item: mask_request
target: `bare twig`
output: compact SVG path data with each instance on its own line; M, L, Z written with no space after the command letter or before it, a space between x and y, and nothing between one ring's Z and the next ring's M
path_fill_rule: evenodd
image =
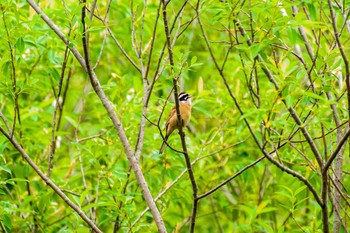
M344 144L347 140L350 135L350 129L348 129L346 133L345 133L343 137L339 142L336 148L333 152L332 154L326 162L323 168L323 172L326 172L329 168L331 164L338 154L339 152L342 148Z
M62 88L66 66L69 54L68 51L68 46L66 46L64 56L63 62L61 70L60 80L57 89L58 87L58 92L56 97L55 102L53 117L52 121L51 134L50 151L48 157L47 155L48 166L47 171L47 175L50 179L51 166L52 166L51 162L53 158L56 148L56 141L57 137L55 135L55 130L57 130L56 126L57 122L57 112L59 109L61 113L62 111L61 103L60 99L61 99Z
M119 49L120 49L123 54L136 69L138 71L141 73L141 69L140 68L127 53L118 40L115 36L114 34L107 24L104 21L104 23L107 28L107 30L110 35Z
M299 117L298 115L292 107L291 106L288 110L295 121L299 126L305 138L309 144L310 147L315 156L320 167L321 169L323 166L323 164L322 157L316 146L309 133L306 129Z
M105 29L104 32L104 36L100 51L95 64L93 68L94 71L97 67L102 57L103 52L104 50L105 44L107 40L107 29ZM111 2L113 0L108 0L107 7L106 6L106 11L105 15L103 19L97 16L96 17L103 22L106 22L107 20L108 15L109 17L109 13ZM93 18L91 17L96 15L92 13L92 9L90 12L90 20Z
M11 138L15 132L16 125L17 119L20 127L21 124L21 119L20 115L18 99L19 97L19 92L17 89L16 71L14 51L11 44L10 39L9 29L8 29L5 18L5 10L2 4L0 4L0 5L2 12L2 17L6 33L7 39L7 43L9 48L11 60L11 67L12 85L14 102L14 106L13 123L11 133ZM21 128L19 131L20 140L21 139L22 133Z
M348 110L348 114L350 118L350 71L349 62L346 53L343 48L343 46L340 40L340 35L337 29L336 17L334 12L331 0L328 0L328 3L331 16L332 24L333 29L336 42L337 45L341 54L345 67L345 72L346 72L345 76L346 82L347 92ZM350 126L350 121L349 124Z
M209 195L210 195L228 183L235 178L240 175L244 172L250 168L254 166L261 161L267 157L264 156L262 157L261 157L250 164L246 166L239 171L235 173L235 174L228 178L224 181L218 185L207 192L200 195L199 194L197 198L200 199L207 197Z
M7 121L7 120L3 114L0 108L0 117L4 123L10 135L12 135L12 131L11 133L12 130L8 122Z
M313 61L314 57L313 47L312 49L311 44L308 38L307 38L305 29L301 25L299 26L298 27L299 32L303 39L305 44L305 46L309 55ZM294 6L296 5L292 6L293 14L294 18L296 16L297 12L298 11L296 6Z

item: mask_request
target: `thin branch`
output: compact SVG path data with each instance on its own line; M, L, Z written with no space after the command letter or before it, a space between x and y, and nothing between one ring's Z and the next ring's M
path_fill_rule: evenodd
M51 134L50 151L48 157L47 155L48 166L47 171L47 175L50 179L51 163L52 159L56 149L56 139L55 133L57 121L57 112L59 108L62 113L62 110L60 101L62 90L62 88L66 66L69 54L68 51L69 51L68 46L66 46L64 56L63 62L61 70L60 80L58 86L58 91L55 102L56 104L54 107L54 111L53 116L51 130Z
M155 18L154 24L153 31L151 39L149 55L148 54L148 59L145 72L145 79L149 80L148 79L148 76L151 64L153 52L154 44L156 38L156 34L158 22L160 16L161 2L162 1L159 1L159 5L157 11L156 20Z
M141 73L142 72L140 68L138 66L133 60L127 53L121 45L117 38L116 38L114 34L107 24L104 22L103 22L107 28L107 30L110 35L114 41L117 46L123 54L136 69L137 71Z
M19 106L18 102L19 92L17 89L16 71L15 62L14 51L11 44L10 39L9 28L8 30L7 24L5 18L5 10L2 4L0 4L2 12L2 17L6 33L7 39L7 43L10 51L11 63L12 86L14 102L14 110L13 123L11 132L11 136L12 138L15 131L16 125L17 119L20 126L21 124L21 120L20 115ZM20 139L21 139L21 135L22 133L21 128L19 131L20 135Z
M135 67L138 72L142 73L141 69L138 66L135 62L128 54L117 39L107 23L105 19L103 19L100 17L94 14L94 16L102 22L106 28L108 33L109 33L112 38L119 49L131 64ZM59 35L61 39L65 42L64 39L66 40L68 39L64 38L64 34L63 36L62 34L63 38ZM26 1L30 1L32 0L28 0ZM108 8L109 10L109 7Z
M158 123L158 124L157 124L153 122L144 115L143 117L150 123L154 126L156 126L157 127L160 134L162 138L162 139L170 149L178 153L183 153L183 152L174 148L169 144L168 143L167 139L166 141L162 131L161 127L159 125L159 121ZM163 114L164 109L164 107L162 112Z
M350 129L348 129L346 133L345 133L343 137L338 144L336 149L334 150L332 154L329 158L325 164L323 168L323 172L327 172L327 171L332 163L334 159L335 159L339 152L342 148L344 144L347 140L350 135Z
M100 62L105 46L107 39L107 29L105 29L104 32L104 36L101 47L99 54L96 60L95 64L93 68L93 70L95 70ZM100 22L106 22L107 20L108 15L109 17L109 13L111 2L113 0L108 0L107 7L106 6L106 11L105 15L103 19L99 17L94 14L93 13L92 9L88 12L90 12L90 20L92 20L92 16L94 16L100 20L102 21Z
M7 121L7 120L3 114L1 108L0 111L0 117L4 123L10 135L12 135L12 130L8 122Z
M228 178L224 181L215 187L213 188L209 191L200 195L198 195L197 199L199 200L206 197L210 195L228 183L235 178L240 175L244 172L250 168L254 166L261 161L267 157L263 156L261 157L250 164L246 166L239 171L235 173L235 174Z
M298 115L292 107L288 108L288 109L291 115L295 121L299 126L305 138L309 144L310 147L312 151L315 156L318 163L321 169L322 169L323 165L323 162L322 157L315 144L313 140L300 119Z
M333 29L336 42L337 45L341 54L345 67L346 77L345 75L346 81L347 92L348 108L348 114L350 118L350 71L349 62L345 52L342 44L340 40L340 35L337 29L336 17L334 12L331 0L328 0L328 3L331 16L332 24ZM350 126L350 121L349 124Z
M312 49L311 44L308 38L307 38L305 29L301 25L299 26L298 27L299 32L303 39L305 44L306 49L311 59L312 60L313 60L315 56L314 57L313 47ZM296 6L294 6L296 5L292 6L293 14L294 18L296 15L298 10Z

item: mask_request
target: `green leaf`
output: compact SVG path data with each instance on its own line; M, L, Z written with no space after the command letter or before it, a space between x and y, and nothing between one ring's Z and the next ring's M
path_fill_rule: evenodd
M29 181L23 178L10 178L12 179L8 179L5 181L9 183L12 182L29 182Z
M289 196L293 195L293 190L287 186L283 185L281 185L281 187L288 191L290 195Z
M76 128L78 127L78 124L75 119L72 118L68 116L65 116L65 119L72 125Z
M6 61L2 66L2 71L4 76L9 76L10 66L11 68L11 63L10 61Z
M284 233L285 231L285 227L283 226L279 226L278 229L278 233Z
M52 68L51 69L50 67L49 72L57 83L58 83L60 79L60 75L56 69Z
M271 226L270 226L266 220L261 219L257 219L256 221L259 225L258 226L259 229L264 230L260 232L263 232L274 233L274 231Z
M251 46L249 48L251 52L252 58L254 58L259 54L262 49L262 45L259 43L255 44L254 44Z
M56 64L56 51L51 49L48 51L48 56L49 60L52 64Z
M81 194L79 198L79 204L82 205L85 201L86 196L88 195L90 191L88 190L84 190Z
M83 209L89 209L95 207L113 207L117 208L116 203L114 202L104 202L100 201L102 202L87 204L89 205L84 206Z
M6 141L0 141L0 155L3 153L8 144Z
M0 190L0 195L6 195L6 193L1 187Z
M11 170L7 167L2 165L0 165L0 170L2 170L10 174L11 174Z
M312 4L307 4L307 5L309 9L310 16L313 21L316 21L317 15L315 6Z
M10 216L7 214L3 214L1 218L4 225L6 229L10 232L12 231L12 222Z
M22 37L18 39L16 43L16 47L20 53L23 53L24 51L25 46L24 45L24 41Z
M196 63L197 59L197 56L193 56L191 59L190 65L191 64L192 65Z
M306 186L301 186L301 187L297 189L294 193L294 195L298 195L298 194L306 189Z
M302 93L304 94L302 95L310 97L314 99L324 100L326 99L322 96L314 93L310 91L306 91Z

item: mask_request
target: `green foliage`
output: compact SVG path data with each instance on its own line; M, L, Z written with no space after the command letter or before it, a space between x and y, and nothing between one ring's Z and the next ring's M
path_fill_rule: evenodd
M148 83L155 81L147 107L147 118L140 164L154 199L163 189L170 188L156 202L169 232L188 232L193 200L191 184L183 155L168 148L162 156L157 153L163 140L156 125L159 119L161 130L173 104L172 97L166 102L169 93L173 87L173 77L178 78L180 91L185 90L193 95L193 107L190 131L186 129L186 142L198 187L198 194L206 193L264 154L262 150L270 152L275 151L273 159L285 167L302 175L321 196L322 181L320 167L308 143L288 110L294 108L325 162L337 146L337 126L344 131L349 117L345 76L346 63L335 43L333 29L328 5L319 1L286 2L282 1L226 1L210 0L198 2L200 23L196 15L197 1L190 0L177 17L183 2L171 1L167 8L175 65L170 67L161 8L158 13L158 1L111 1L98 1L94 17L86 16L91 63L103 89L114 106L132 148L137 144L142 115L146 66ZM0 125L8 133L7 125L14 130L13 135L42 172L49 170L48 158L54 146L50 178L64 191L66 195L88 215L103 232L112 232L116 225L120 232L157 232L157 227L150 212L138 218L147 205L128 161L122 144L105 109L92 88L87 74L54 31L31 9L26 1L1 1L0 39L0 109L3 116ZM322 208L304 182L264 159L213 193L199 201L195 232L323 232ZM0 136L0 225L3 232L88 232L88 226L35 172L5 136ZM40 7L64 33L70 42L69 48L76 47L83 55L81 13L82 3L70 1L41 1ZM341 42L346 55L350 54L349 35L344 27L345 15L338 3L333 5ZM348 196L349 178L349 147L345 146L341 185L343 196ZM335 185L330 181L328 202L329 224L332 229L334 217L333 204ZM345 227L350 228L347 202L340 198L340 211ZM173 147L181 151L180 138L175 132L167 142ZM315 57L311 58L305 46L306 42L300 31L302 25ZM125 52L144 73L140 73L125 56ZM108 29L112 32L124 51L119 48ZM271 81L265 70L271 73L276 84ZM329 177L334 177L335 166L329 173ZM344 125L336 126L335 117ZM89 10L93 1L87 1ZM337 117L331 107L337 108ZM344 1L345 8L350 4Z

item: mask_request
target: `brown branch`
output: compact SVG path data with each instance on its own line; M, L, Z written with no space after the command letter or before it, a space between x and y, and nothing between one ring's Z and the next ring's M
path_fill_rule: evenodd
M156 126L157 127L160 134L162 138L162 139L170 149L178 153L183 153L183 151L178 150L172 147L165 138L162 131L161 127L159 126L159 122L158 120L158 124L155 123L150 120L145 116L144 117L148 122L154 126ZM162 114L164 110L164 107L161 113ZM159 120L161 119L161 118L160 116Z
M93 16L100 20L104 25L105 26L107 31L110 35L119 49L128 61L135 67L138 72L142 73L141 70L135 62L129 55L122 46L110 28L107 22L105 17L104 19L94 14ZM67 39L63 37L65 36L63 35L62 34L63 38L59 35L62 40ZM109 10L109 4L107 9L108 10ZM28 1L30 0L26 0ZM108 11L107 12L108 15Z
M66 46L64 56L63 62L61 70L60 80L58 86L58 92L56 98L56 105L54 106L54 110L52 122L51 133L51 138L49 155L47 156L48 166L47 171L47 175L50 179L51 163L52 159L56 149L56 141L57 137L55 135L55 130L57 130L56 126L57 122L57 112L59 109L61 113L62 112L62 108L61 106L60 99L62 91L62 88L66 66L69 54L68 51L69 51L68 46Z
M337 29L336 18L333 8L331 0L328 0L328 3L331 16L332 25L336 42L337 45L341 54L342 58L344 62L346 75L346 84L347 90L348 110L348 114L350 118L350 70L348 58L347 59L346 53L343 48L343 46L340 40L340 35ZM350 122L349 120L349 124L350 126Z
M26 0L31 6L41 17L45 22L60 38L66 45L69 45L70 50L81 65L84 69L89 75L90 82L95 92L100 99L108 114L113 123L128 159L130 164L131 165L136 177L144 198L150 208L152 214L156 223L159 232L163 233L167 231L166 230L163 220L159 211L155 203L151 194L144 176L140 166L135 157L128 140L121 122L115 113L113 106L104 92L98 79L95 73L90 69L88 69L87 65L84 59L76 48L70 42L65 36L62 32L53 22L38 6L33 0ZM84 48L85 51L88 48Z
M326 233L330 232L329 231L329 225L328 208L327 197L329 184L328 179L328 174L326 169L324 173L322 170L321 180L322 178L321 195L321 196L323 204L322 206L321 204L322 214L323 232Z
M197 199L199 200L206 197L210 195L219 189L223 186L225 185L235 178L240 175L244 172L250 168L254 166L261 161L267 157L264 156L262 157L261 157L250 164L246 166L239 171L235 173L235 174L228 178L224 181L218 185L207 192L200 195L198 195Z
M159 5L157 11L156 20L155 18L154 24L152 36L150 45L150 49L148 57L148 59L145 72L145 79L149 80L148 79L148 76L151 64L153 52L154 44L156 38L156 34L158 22L160 16L161 2L162 1L159 1Z
M51 187L55 193L59 195L66 203L69 206L91 227L95 232L102 233L102 232L92 221L92 220L87 217L85 213L66 196L62 190L43 173L37 165L33 162L29 156L24 150L20 144L16 141L15 137L11 137L2 127L0 127L0 131L10 142L22 156L47 185Z
M100 62L104 49L105 44L107 39L107 29L105 29L104 32L104 36L100 51L95 63L93 70L95 70ZM111 2L113 0L108 0L107 7L106 6L106 11L105 15L103 19L100 17L93 14L93 9L89 10L90 14L90 21L91 21L93 16L94 16L102 22L105 22L109 13Z
M327 171L329 168L331 164L338 154L339 152L342 148L344 144L347 140L350 135L350 128L344 135L342 139L339 142L337 146L337 147L329 158L326 162L323 168L323 172L327 172Z
M181 117L179 106L178 93L178 80L175 76L173 79L174 94L176 111L177 115L178 128L181 140L181 142L188 172L191 181L193 198L192 212L190 220L190 233L193 233L195 228L197 210L198 202L197 195L198 189L197 185L192 168L192 167L188 153L185 139L185 135L183 131L183 123ZM171 68L171 72L173 72L174 62L173 57L172 46L170 37L170 33L168 24L167 11L167 2L163 1L163 9L162 7L163 14L163 18L166 40L168 51L168 55Z
M2 12L2 17L6 33L7 39L7 43L10 51L11 65L12 86L13 91L14 105L14 110L13 123L11 132L11 136L12 138L15 131L16 125L17 119L20 127L21 124L21 120L20 115L19 106L18 102L19 92L17 89L16 71L15 62L14 51L11 44L9 31L6 23L5 16L5 10L2 4L0 4ZM19 132L20 138L21 139L22 132L20 128Z
M315 156L318 163L321 169L322 169L323 165L323 162L322 157L315 144L313 140L300 119L298 115L292 107L288 108L288 109L291 115L295 121L299 126L305 138L309 144L310 147L312 151Z
M214 155L222 152L229 149L242 143L247 140L244 140L237 143L231 145L224 148L205 155L198 157L192 161L191 165L193 166L194 165L200 160ZM170 188L176 184L187 171L187 169L185 169L168 185L161 191L158 194L155 198L155 202L156 201L164 195ZM141 217L145 215L145 214L149 209L147 206L141 213L134 221L130 226L128 231L126 232L131 232L132 229L141 218Z
M312 60L313 60L315 56L314 57L313 47L312 49L311 44L309 40L306 35L306 32L302 26L301 25L299 26L298 27L299 32L302 37L305 44L306 49L311 59ZM296 6L292 6L293 13L293 17L295 17L297 13L298 10Z
M141 73L141 69L138 66L133 60L127 53L125 50L121 45L117 38L116 38L114 34L107 24L107 23L103 21L104 24L107 28L107 30L110 35L114 41L117 46L123 54L136 69L137 71Z
M340 223L343 223L342 218L340 215L340 211L341 203L340 205L342 193L341 190L342 187L338 188L338 184L341 185L342 169L343 158L345 146L343 146L338 153L335 165L335 170L333 173L336 179L335 178L334 182L331 176L329 176L330 179L333 183L335 188L334 191L334 201L330 198L333 204L333 211L334 215L333 224L333 232L335 233L339 233L340 227ZM336 135L337 139L337 144L339 144L343 136L343 132L341 127L341 123L338 111L336 105L337 104L331 104L332 114L333 112L333 118L337 127ZM334 99L333 98L331 92L326 92L327 98L330 100ZM329 191L329 196L331 196L331 191ZM328 159L327 156L326 159Z
M0 111L0 117L4 123L10 135L12 135L12 130L8 122L7 121L7 120L3 114L1 108Z

